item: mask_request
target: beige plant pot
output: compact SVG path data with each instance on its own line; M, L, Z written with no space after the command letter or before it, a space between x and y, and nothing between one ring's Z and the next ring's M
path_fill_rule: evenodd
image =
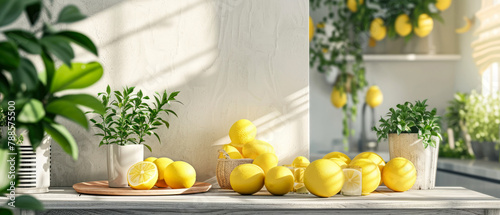
M411 161L415 166L417 173L417 178L412 190L423 190L432 189L435 187L435 183L437 167L437 163L439 148L439 139L435 147L428 146L426 149L423 145L422 139L418 139L418 134L414 133L408 134L402 134L398 135L394 133L388 136L390 158L402 157Z

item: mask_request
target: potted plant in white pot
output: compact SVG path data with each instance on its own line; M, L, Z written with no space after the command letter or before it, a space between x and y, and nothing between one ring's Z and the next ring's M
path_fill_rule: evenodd
M108 181L110 187L127 187L128 183L126 174L131 165L143 160L144 145L151 151L151 147L145 143L144 137L154 135L161 144L160 136L154 131L164 124L169 129L169 123L159 115L162 113L177 115L173 110L167 108L171 102L180 102L175 99L179 92L177 91L167 95L166 89L162 94L158 93L154 96L154 100L151 105L146 102L150 100L150 96L144 96L142 91L134 92L135 87L126 87L121 91L114 91L112 95L111 86L107 86L106 92L98 93L98 96L106 110L104 114L97 113L99 117L90 120L100 132L95 135L102 136L99 146L108 145L107 161L108 165Z
M396 109L391 108L387 115L386 119L380 118L380 127L374 127L373 130L376 131L379 141L382 139L388 139L389 143L389 148L390 158L403 157L411 161L414 165L417 171L417 179L412 189L433 189L435 186L435 179L436 175L439 143L442 138L440 134L439 118L436 114L435 108L431 111L427 110L426 100L422 101L418 101L414 104L407 102L403 104L397 104Z
M465 107L465 126L471 138L471 143L476 159L482 159L495 161L499 161L499 152L497 147L499 139L500 125L500 96L485 95L481 95L474 91L466 98Z

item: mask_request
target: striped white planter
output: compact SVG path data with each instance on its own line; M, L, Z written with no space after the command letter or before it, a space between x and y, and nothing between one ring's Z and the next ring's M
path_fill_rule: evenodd
M50 181L51 153L51 139L49 135L45 136L40 145L34 153L26 134L25 139L23 143L19 145L20 151L20 166L18 170L19 184L15 191L18 193L41 193L49 191Z
M20 161L19 168L15 171L18 173L19 183L16 189L16 193L39 193L48 192L50 184L51 150L51 140L50 136L45 136L42 141L42 142L35 152L31 146L26 130L22 132L18 132L18 135L23 135L24 139L23 143L19 144L19 153ZM1 127L1 136L7 136L7 127Z

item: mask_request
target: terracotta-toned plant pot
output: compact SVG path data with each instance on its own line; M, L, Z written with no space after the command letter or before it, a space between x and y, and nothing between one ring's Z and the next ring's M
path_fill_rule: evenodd
M417 178L415 183L411 189L416 190L423 190L432 189L435 187L435 183L437 167L437 163L439 148L439 139L435 147L428 146L426 149L423 145L422 139L418 139L418 134L414 133L407 134L407 133L398 135L394 133L389 135L389 148L390 158L402 157L411 161L414 165L417 171Z
M218 183L222 190L223 189L232 189L231 185L230 184L230 175L233 170L233 169L242 164L246 164L254 162L253 161L253 159L228 159L220 158L222 159L218 159L218 161L216 169L216 175Z

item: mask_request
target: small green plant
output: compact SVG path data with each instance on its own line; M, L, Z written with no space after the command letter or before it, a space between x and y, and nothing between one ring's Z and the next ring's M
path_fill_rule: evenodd
M155 131L159 126L164 125L169 129L170 123L159 115L163 112L168 115L172 114L178 116L173 110L167 108L171 102L177 102L183 104L174 98L179 94L179 91L172 92L169 96L165 90L161 95L157 91L151 106L147 102L151 98L148 96L144 96L142 90L134 93L135 87L126 87L121 91L112 91L108 84L106 92L98 93L98 97L104 106L106 111L102 114L94 111L88 113L98 113L98 120L93 119L89 120L102 132L95 135L103 136L99 146L103 145L114 144L122 145L131 144L143 144L146 136L154 135L161 144L161 139ZM151 151L151 147L145 143L144 145Z
M398 135L402 133L418 133L418 138L423 140L424 147L427 148L429 145L436 148L436 141L433 136L437 137L442 141L442 137L440 133L439 118L436 114L436 110L435 108L430 111L427 110L426 100L422 101L417 101L413 104L409 102L405 102L404 104L398 104L396 109L390 107L390 112L388 112L386 119L382 118L379 120L380 124L379 128L373 126L373 130L376 131L379 141L382 139L387 139L390 133L397 133Z
M446 112L444 116L444 120L448 128L453 131L453 137L454 143L449 142L450 138L448 133L443 131L442 133L444 141L443 144L440 144L439 156L442 157L454 158L467 159L471 159L475 157L470 154L466 143L464 138L465 130L465 106L468 95L464 93L455 93L454 99L449 102L449 106L446 108ZM455 146L452 149L451 145Z
M494 142L499 140L500 116L500 96L498 95L495 96L491 95L483 95L479 94L474 90L470 95L465 101L465 116L464 114L466 128L470 135L472 141L487 142Z

